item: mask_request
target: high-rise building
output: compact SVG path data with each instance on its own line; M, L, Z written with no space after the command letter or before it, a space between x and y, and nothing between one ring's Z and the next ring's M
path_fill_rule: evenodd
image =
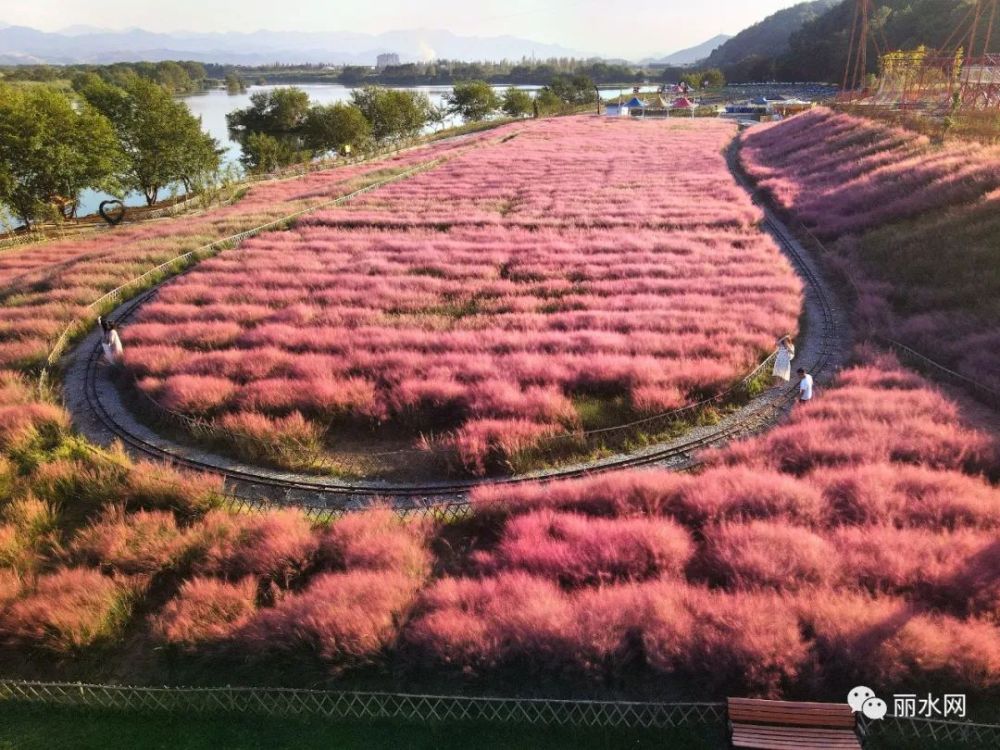
M400 65L400 59L398 54L394 53L382 53L377 56L376 69L380 71L387 67Z

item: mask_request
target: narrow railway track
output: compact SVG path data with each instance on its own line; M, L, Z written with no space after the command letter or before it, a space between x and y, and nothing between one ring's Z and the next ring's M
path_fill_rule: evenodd
M709 447L722 445L744 435L760 432L778 421L793 401L796 391L791 388L774 397L756 399L712 428L697 428L678 440L631 454L623 454L589 463L538 473L498 478L408 484L381 482L349 482L320 477L283 474L226 460L219 462L198 458L198 452L163 441L145 429L129 429L101 397L100 343L91 343L89 351L85 341L77 355L86 357L82 375L83 400L77 399L75 412L81 408L99 423L103 435L122 442L135 455L166 461L185 468L223 476L228 490L234 497L253 503L303 506L313 509L351 510L379 498L403 509L462 505L473 488L482 484L509 485L539 481L553 481L638 467L659 466L687 472L700 464L694 453ZM764 206L764 225L796 268L806 287L806 345L811 351L810 372L819 379L827 378L839 366L848 334L845 316L837 312L833 290L786 226ZM114 314L117 318L127 318L155 292L155 288L119 307ZM730 166L737 180L757 200L730 153Z

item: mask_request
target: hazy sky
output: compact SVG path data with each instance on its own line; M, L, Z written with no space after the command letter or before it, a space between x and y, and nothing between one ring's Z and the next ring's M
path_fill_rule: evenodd
M545 0L352 0L289 0L280 3L273 0L143 0L3 0L0 4L0 23L29 26L49 31L80 24L109 28L140 27L155 31L341 30L374 33L399 29L422 28L445 29L464 35L513 35L606 55L634 59L651 54L662 54L699 43L719 33L732 34L783 7L793 5L797 0Z

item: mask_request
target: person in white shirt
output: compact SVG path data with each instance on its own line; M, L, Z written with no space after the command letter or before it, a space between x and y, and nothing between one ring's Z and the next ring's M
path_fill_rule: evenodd
M806 402L811 400L813 396L813 378L803 368L799 368L797 371L799 378L799 402Z

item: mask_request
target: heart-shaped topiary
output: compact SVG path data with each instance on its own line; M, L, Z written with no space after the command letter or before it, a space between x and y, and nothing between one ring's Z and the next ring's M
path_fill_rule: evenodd
M116 226L121 223L125 216L126 209L124 203L120 200L114 199L102 201L99 206L98 211L101 217L111 226Z

